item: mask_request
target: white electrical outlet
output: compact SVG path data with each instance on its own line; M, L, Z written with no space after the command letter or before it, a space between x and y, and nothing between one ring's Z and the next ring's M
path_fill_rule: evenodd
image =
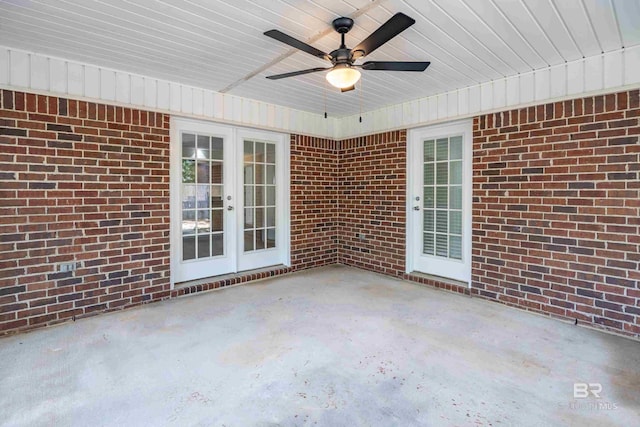
M74 271L76 268L76 263L74 262L69 262L67 263L63 263L59 264L58 272L67 272Z

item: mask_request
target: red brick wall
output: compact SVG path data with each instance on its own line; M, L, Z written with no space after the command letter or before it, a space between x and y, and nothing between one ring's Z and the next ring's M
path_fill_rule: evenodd
M568 318L633 334L640 334L640 176L639 108L638 90L549 104L481 116L474 120L473 259L473 293L511 305Z
M298 136L291 136L291 268L280 268L267 272L246 274L169 291L169 116L145 111L2 90L0 96L0 333L54 323L99 312L134 306L138 304L263 278L268 276L336 262L336 141ZM76 272L57 272L60 262L78 262Z
M340 141L338 153L338 168L339 178L338 209L340 213L337 232L338 240L338 259L340 263L354 266L394 276L402 276L405 268L405 214L406 184L406 130L383 133ZM364 239L359 238L359 234L364 234Z
M336 141L299 135L291 135L291 172L290 176L291 220L291 262L297 269L337 263L337 246L336 237L338 212L336 203L337 197L337 160Z
M431 277L405 273L406 253L406 150L407 135L406 130L381 133L340 141L338 145L338 208L339 212L337 233L338 245L338 262L344 264L460 293L470 294L469 289L447 281L441 281Z
M3 90L1 94L0 133L0 331L27 328L42 324L53 323L99 311L111 310L167 297L169 286L169 216L169 116L131 109ZM56 268L62 262L77 262L77 271L60 273Z
M404 274L405 240L406 131L395 131L337 142L295 135L291 136L291 267L168 291L168 164L168 115L2 90L0 107L0 331L16 330L128 306L336 262L462 292L470 291L447 283ZM473 293L503 303L597 325L636 336L640 333L640 254L640 165L638 90L481 116L474 119ZM75 260L81 263L73 274L54 271L58 263Z
M390 132L342 141L338 145L338 262L463 293L470 293L522 308L571 319L633 335L640 334L640 157L638 90L594 97L481 116L474 119L473 262L473 281L471 290L445 282L403 273L405 264L405 131Z

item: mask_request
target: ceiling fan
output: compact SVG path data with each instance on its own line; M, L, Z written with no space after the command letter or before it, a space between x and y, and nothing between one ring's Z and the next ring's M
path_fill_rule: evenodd
M353 90L361 75L357 68L373 71L423 71L429 66L431 62L381 61L369 61L357 65L355 61L366 56L415 23L415 20L402 13L397 13L355 47L350 49L345 46L345 35L353 26L354 22L351 18L345 17L336 18L332 23L333 28L341 35L341 44L339 48L328 54L288 35L278 30L270 30L263 33L267 36L317 57L331 62L333 66L324 68L320 67L268 76L265 78L274 80L327 70L330 70L326 77L329 83L338 88L343 92Z

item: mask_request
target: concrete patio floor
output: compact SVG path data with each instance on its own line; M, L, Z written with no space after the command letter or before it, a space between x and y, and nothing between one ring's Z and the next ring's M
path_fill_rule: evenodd
M637 426L640 419L640 342L579 327L482 300L440 291L343 266L330 266L204 294L154 304L0 339L0 424L7 426L67 425L286 426L308 425L337 426L491 425L496 426L593 425ZM575 382L601 383L600 398L573 399Z

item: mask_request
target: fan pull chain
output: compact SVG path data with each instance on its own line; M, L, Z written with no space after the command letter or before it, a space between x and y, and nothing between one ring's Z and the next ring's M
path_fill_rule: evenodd
M360 110L359 122L362 123L362 95L363 79L361 79L360 82L359 98Z
M326 120L328 116L327 113L327 83L326 79L324 79L325 81L323 86L324 104L324 117Z

